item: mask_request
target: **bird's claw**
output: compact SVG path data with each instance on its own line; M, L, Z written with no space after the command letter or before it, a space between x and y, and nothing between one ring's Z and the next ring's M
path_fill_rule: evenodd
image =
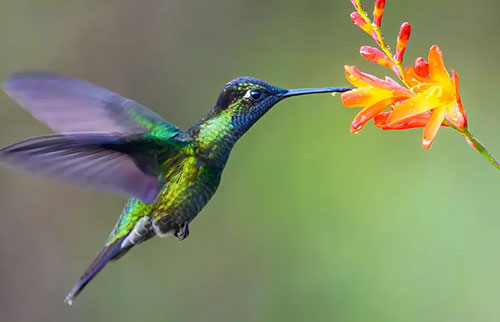
M188 237L189 235L189 221L185 221L183 225L184 226L179 226L179 228L174 234L175 237L180 241L181 241Z

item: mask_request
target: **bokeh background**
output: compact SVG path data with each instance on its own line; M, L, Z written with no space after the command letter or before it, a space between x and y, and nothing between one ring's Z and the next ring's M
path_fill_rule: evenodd
M469 147L457 133L443 128L429 152L420 149L421 131L383 132L369 125L359 135L350 135L348 127L357 110L342 108L339 97L321 96L295 98L279 104L244 136L233 151L217 194L191 225L191 236L182 243L172 239L155 239L138 247L117 263L110 264L83 292L72 308L63 304L64 296L101 247L122 208L126 198L91 191L25 175L9 169L0 168L0 321L467 321L500 321L500 254L499 173ZM0 5L0 77L21 69L46 69L87 79L147 105L185 130L211 107L224 83L239 75L254 76L283 87L344 86L343 64L354 64L381 77L386 70L364 61L358 54L359 46L373 42L349 21L351 6L348 0L306 1L155 0L151 1L71 1L1 0ZM401 21L410 21L414 30L406 56L408 64L436 43L442 47L448 67L457 70L461 77L461 92L473 132L500 156L500 107L498 100L500 2L493 0L389 0L383 25L387 39L392 44ZM0 95L0 145L7 145L24 138L49 133L49 128L39 123L5 95Z

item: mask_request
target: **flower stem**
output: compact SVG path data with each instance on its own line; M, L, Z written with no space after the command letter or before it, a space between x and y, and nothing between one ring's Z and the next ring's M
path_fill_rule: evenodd
M476 137L471 134L468 128L462 129L457 128L447 121L444 122L450 127L459 132L465 137L469 144L470 145L478 152L486 158L493 166L499 170L500 170L500 164L499 162L486 148Z
M406 82L403 76L404 74L404 70L401 62L396 59L392 53L384 38L380 27L372 23L363 7L362 8L361 0L355 0L357 6L357 10L359 14L363 17L363 19L372 25L373 32L375 33L376 37L372 35L372 36L382 50L391 61L397 68L399 72L399 75L397 75L405 86L410 89L411 88Z
M465 129L462 133L474 146L477 151L482 155L495 167L499 170L500 170L500 164L497 159L493 156L479 140L470 133L468 129Z

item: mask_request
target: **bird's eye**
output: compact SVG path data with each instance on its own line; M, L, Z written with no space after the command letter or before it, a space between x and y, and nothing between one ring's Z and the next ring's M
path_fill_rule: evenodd
M261 99L262 97L263 96L261 91L257 89L251 89L247 91L245 95L245 98L247 98L253 101L257 101Z

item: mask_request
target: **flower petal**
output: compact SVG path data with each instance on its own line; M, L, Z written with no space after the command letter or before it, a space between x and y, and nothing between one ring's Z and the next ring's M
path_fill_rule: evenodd
M368 86L368 83L367 83L355 75L352 71L352 67L355 67L353 66L346 65L344 66L346 79L353 85L356 87L359 87Z
M444 119L445 115L445 108L438 108L433 111L428 123L426 125L424 129L422 144L423 149L427 149L431 146L436 135Z
M375 116L374 119L375 126L381 129L386 130L401 130L415 128L424 127L427 123L430 117L431 113L427 112L411 117L405 119L400 122L394 123L391 124L387 122L389 117L391 113L389 112L383 112L385 113L380 113Z
M418 95L407 100L403 102L398 106L394 108L388 120L389 124L397 123L405 119L425 112L433 108L435 106L430 105L424 95Z
M358 87L369 85L375 87L391 90L394 86L385 81L374 76L366 73L361 72L357 67L353 66L349 66L345 65L346 76L348 81L355 86Z
M404 79L409 86L413 88L413 87L426 82L428 81L427 79L423 77L418 74L416 68L412 66L407 66L404 71Z
M462 129L465 122L465 120L459 110L458 104L455 100L449 104L449 105L445 107L445 116L446 120L447 120L456 127Z
M358 114L353 121L350 129L351 133L358 133L365 125L368 121L381 112L387 108L396 101L394 98L388 98L377 103L369 107L365 108L360 112Z
M459 94L459 77L457 73L453 70L452 71L452 80L455 88L456 94L456 99L455 106L456 112L458 115L458 122L453 124L455 126L461 129L466 128L467 128L467 117L466 112L463 106L460 95Z
M374 87L360 87L349 91L342 93L341 97L343 105L346 107L364 107L371 106L379 102L388 98L393 97L393 92L391 91Z
M421 128L426 126L429 121L430 115L431 117L431 112L427 112L407 118L397 123L389 124L387 121L391 113L389 112L384 112L377 114L374 118L374 122L375 126L383 130L402 130L416 128ZM447 127L449 126L442 122L441 126Z
M444 64L442 53L440 49L437 45L433 45L430 50L428 59L429 63L429 75L432 80L438 83L442 86L448 89L452 86L451 80L449 75Z
M374 76L360 71L354 66L345 66L346 73L346 77L350 83L357 87L370 86L377 88L388 90L394 92L394 96L401 97L411 97L415 94L406 88L403 87L389 77L386 77L385 81Z

